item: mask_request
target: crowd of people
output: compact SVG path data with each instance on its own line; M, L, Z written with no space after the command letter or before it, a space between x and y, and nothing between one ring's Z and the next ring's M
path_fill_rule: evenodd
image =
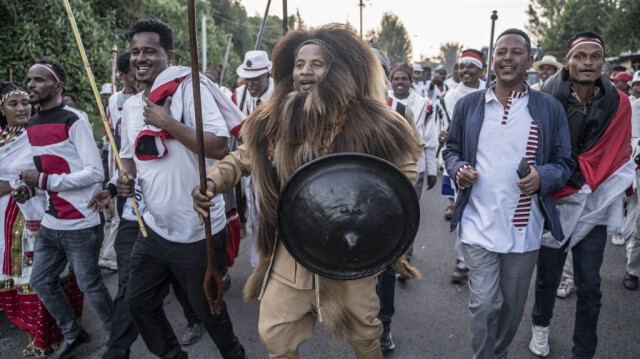
M31 63L24 83L0 83L0 264L0 307L11 321L26 332L25 356L66 358L92 338L80 321L85 295L97 313L107 337L101 358L130 358L130 348L140 335L150 353L162 358L188 358L182 346L192 344L207 332L223 358L249 358L236 333L224 300L210 305L202 285L209 269L203 222L210 222L215 263L227 290L231 283L229 271L239 253L241 239L250 241L250 265L255 269L244 285L245 300L260 300L258 333L271 358L297 358L299 346L311 337L318 319L329 336L349 342L357 358L382 358L382 353L396 348L391 333L396 282L420 277L411 264L413 246L395 263L375 275L353 280L332 279L313 273L288 252L277 229L276 206L282 186L295 171L310 161L331 153L360 152L385 159L399 168L414 185L417 197L436 186L448 200L443 217L457 233L451 282L468 285L471 344L475 358L505 358L522 319L532 277L535 281L530 352L543 358L550 354L549 338L555 298L577 297L572 358L592 358L596 352L598 319L601 305L600 270L608 231L615 245L627 244L627 272L622 282L626 289L637 290L640 273L640 240L635 236L639 210L636 177L640 112L640 70L633 75L605 61L605 42L596 32L581 32L568 39L560 62L549 54L534 62L530 38L524 31L509 28L497 37L491 65L477 49L463 49L449 77L443 64L433 69L406 63L391 64L385 52L367 45L347 26L332 24L312 30L292 30L277 43L270 59L265 51L248 51L235 73L245 82L233 91L219 85L218 71L212 67L199 76L207 186L200 191L192 69L174 64L173 29L155 18L135 21L128 32L129 50L117 58L121 91L106 85L101 90L114 139L99 152L87 114L77 109L77 96L63 90L68 77L63 64L47 58ZM164 311L163 301L172 288L189 325L178 339ZM101 267L118 271L118 292L112 299L102 279ZM528 84L526 74L532 67L539 73L540 83ZM486 79L488 65L496 77Z

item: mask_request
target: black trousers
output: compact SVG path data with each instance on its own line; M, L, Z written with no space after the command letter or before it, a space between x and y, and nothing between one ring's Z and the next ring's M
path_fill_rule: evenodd
M138 336L138 331L131 319L130 311L125 299L126 289L129 276L131 256L135 242L139 232L139 226L137 222L133 221L129 221L121 219L114 244L116 254L118 269L118 290L114 302L114 311L112 321L110 336L110 340L107 344L108 348L103 358L114 359L124 359L129 358L129 350L131 346L136 340Z
M222 304L222 314L212 316L202 286L207 265L206 243L204 239L193 243L179 243L168 241L147 227L148 238L139 237L134 246L131 260L130 275L127 286L126 300L130 308L132 318L150 352L162 358L187 358L186 354L182 349L163 310L163 301L169 292L171 278L175 277L186 294L193 309L218 348L223 358L245 358L245 352L234 333L231 321L224 302ZM216 263L220 269L226 257L226 228L213 236ZM215 283L212 283L212 293L216 293Z

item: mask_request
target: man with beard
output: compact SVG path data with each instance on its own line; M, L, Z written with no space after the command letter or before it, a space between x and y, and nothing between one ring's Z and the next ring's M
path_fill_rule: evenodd
M382 358L379 340L383 328L377 317L379 306L374 276L344 281L322 277L309 271L295 260L276 237L276 204L281 186L302 165L326 154L344 152L362 152L383 158L395 164L413 181L417 179L416 162L421 148L406 122L385 103L384 76L380 63L367 45L349 28L334 23L312 31L292 31L279 41L273 52L275 89L271 99L255 110L245 123L242 131L243 145L207 171L207 196L201 195L199 187L193 189L194 208L202 216L207 216L214 194L228 191L243 175L254 174L259 195L260 215L260 229L259 233L260 261L244 288L245 298L249 300L261 299L259 325L260 336L271 358L297 358L299 346L313 335L316 318L323 322L330 336L347 340L353 348L357 358Z
M99 184L104 178L100 157L93 136L91 125L76 112L62 102L61 94L67 78L66 70L57 62L47 59L37 61L28 71L26 80L32 103L39 105L39 113L32 117L27 124L27 134L32 148L36 170L27 170L22 173L22 180L32 191L36 188L47 192L49 207L46 211L34 246L34 254L31 278L31 285L56 321L65 338L53 358L63 357L92 338L82 327L60 285L59 276L68 262L75 273L80 290L86 295L101 319L106 333L110 330L112 315L112 299L103 282L98 264L102 230L99 215L86 207L92 196L99 188ZM24 187L19 187L13 194L16 201L22 202L26 200L30 192Z
M471 344L476 358L506 358L509 346L517 331L528 295L528 289L537 258L545 221L555 238L562 241L563 237L551 194L566 182L573 167L566 116L560 104L550 96L530 89L524 80L524 75L533 62L529 37L521 30L510 28L497 37L492 65L496 74L496 82L488 89L471 93L460 100L456 105L444 155L448 172L460 189L451 226L452 231L460 224L458 235L465 261L469 269L469 306L472 340Z
M467 49L462 52L458 62L457 69L460 80L460 85L446 94L444 98L439 99L436 105L432 118L435 123L436 128L440 131L438 139L440 146L443 146L447 139L456 103L462 98L468 94L485 88L485 82L480 79L483 74L483 57L482 52L474 49ZM455 246L457 255L456 266L451 277L453 284L460 284L466 282L468 275L468 270L460 247L460 243L457 239ZM450 178L444 170L442 178L442 194L449 198L450 204L445 210L444 216L448 221L453 217L454 207L454 201L456 193L456 186L452 183Z
M117 181L117 191L122 198L135 196L134 184L137 178L147 209L143 217L148 236L135 241L130 260L130 270L125 299L130 309L132 319L149 350L160 358L187 358L187 353L183 351L163 310L163 301L168 293L172 276L178 281L193 309L224 358L245 358L244 349L235 335L225 302L218 303L217 313L212 314L202 286L207 268L207 250L204 231L196 214L192 212L189 189L198 182L198 167L196 151L195 113L193 105L193 88L190 68L170 66L174 59L173 31L169 25L154 19L142 19L132 24L128 32L131 56L130 63L137 81L143 85L143 91L126 101L122 113L123 120L121 158L125 173ZM201 75L202 113L205 153L209 164L227 154L228 126L222 116L232 116L233 110L227 114L225 104L243 117L226 96ZM226 223L224 202L221 195L214 197L215 206L210 213L216 264L220 267L226 258Z
M232 99L241 109L248 117L256 107L264 102L271 96L274 87L273 80L270 73L272 66L265 51L250 51L245 54L245 58L242 64L237 68L236 72L239 77L245 78L246 84L236 89ZM252 267L256 267L259 256L257 244L258 224L258 214L259 208L256 188L253 175L241 178L242 190L246 203L244 214L246 220L245 225L247 239L251 242L250 259L250 263ZM240 236L238 236L236 243L232 244L234 251L233 255L237 257L239 248ZM245 86L247 89L244 104L241 103ZM238 149L236 144L230 151Z
M566 44L562 70L550 78L542 87L542 91L551 94L563 105L567 115L573 156L577 164L566 186L554 194L563 231L567 239L560 243L544 238L538 261L535 294L535 303L532 313L532 337L529 347L534 354L544 357L550 353L548 338L556 295L567 253L571 249L573 256L574 280L577 287L577 299L572 354L573 358L592 358L595 354L597 343L597 325L601 305L600 274L608 229L620 228L622 218L619 206L625 191L631 185L636 165L630 160L631 150L631 110L628 97L613 86L607 77L601 76L602 68L605 62L605 44L598 34L588 31L576 34Z
M410 88L413 74L412 69L405 63L399 63L392 66L390 70L390 75L392 90L387 93L392 102L395 101L399 102L409 108L413 114L416 127L420 133L425 144L420 158L418 162L418 179L415 185L416 192L420 200L424 183L425 171L427 176L427 190L431 189L435 184L437 180L437 169L436 152L437 148L436 129L433 121L428 121L432 107L431 101L427 98L423 98ZM411 261L413 250L413 242L405 254L406 260ZM401 280L407 279L399 275L397 276Z

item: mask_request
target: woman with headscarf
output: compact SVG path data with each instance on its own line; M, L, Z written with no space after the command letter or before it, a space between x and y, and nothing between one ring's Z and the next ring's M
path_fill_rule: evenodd
M28 333L28 346L22 350L24 356L48 357L62 339L61 332L45 307L28 283L33 262L33 248L35 237L45 210L45 200L43 194L29 192L33 198L20 205L11 198L12 188L21 185L20 174L23 170L35 169L31 149L25 129L27 122L31 116L31 106L28 93L20 84L4 81L0 86L0 126L2 130L0 137L0 306L14 325ZM81 315L83 298L72 275L67 272L61 279L61 283L77 315Z

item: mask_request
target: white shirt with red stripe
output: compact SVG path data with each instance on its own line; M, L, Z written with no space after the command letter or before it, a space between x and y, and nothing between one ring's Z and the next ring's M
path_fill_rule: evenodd
M134 144L138 135L146 126L143 115L144 102L142 92L126 101L122 113L122 139L120 157L134 160L137 172L137 180L146 203L146 212L143 216L146 224L155 232L169 241L184 243L192 243L205 238L204 227L200 225L198 215L193 209L191 191L199 182L197 155L173 138L162 139L167 152L163 157L151 160L142 160L134 154ZM211 94L203 89L201 94L203 130L221 137L229 137L227 126ZM191 83L183 82L172 98L172 110L176 100L181 102L186 106L180 107L184 122L187 126L194 127L195 118ZM214 234L226 227L225 204L221 194L213 198L214 206L210 212L212 230ZM206 169L217 161L206 159ZM174 118L179 115L171 113Z
M49 229L58 230L75 230L89 228L100 224L99 215L87 206L93 195L99 188L98 183L104 180L104 174L102 164L89 122L81 116L77 110L61 104L51 109L41 111L30 119L27 126L27 134L32 149L35 166L40 173L38 188L47 191L48 206L41 224Z
M481 247L492 252L503 253L522 253L540 249L544 218L539 208L537 195L531 196L529 215L524 226L518 227L514 218L522 194L516 183L519 179L516 170L522 158L526 156L533 120L527 109L529 96L514 96L510 101L510 106L503 107L492 90L488 90L485 96L485 113L479 136L475 169L478 173L478 179L471 188L470 198L461 218L459 230L459 237L463 243Z

